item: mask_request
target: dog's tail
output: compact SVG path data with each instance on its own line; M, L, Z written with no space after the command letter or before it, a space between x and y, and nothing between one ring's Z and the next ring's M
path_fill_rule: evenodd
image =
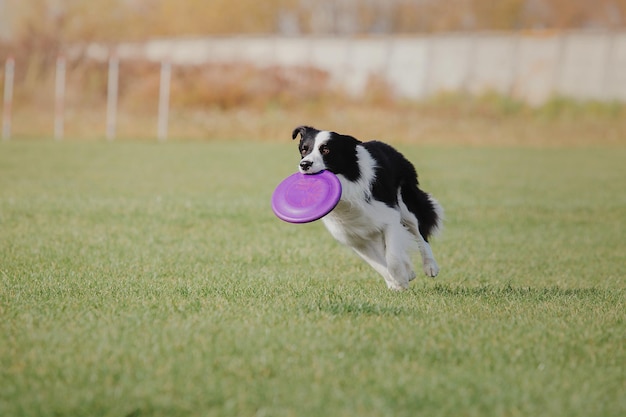
M439 233L443 227L443 220L444 214L443 209L436 199L429 194L419 189L417 185L405 184L401 188L401 196L408 209L414 214L418 221L418 228L421 235L427 242L430 237Z

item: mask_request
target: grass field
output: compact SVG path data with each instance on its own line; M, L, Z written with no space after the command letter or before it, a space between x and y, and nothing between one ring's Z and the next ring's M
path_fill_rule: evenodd
M268 204L274 185L296 169L297 151L288 139L283 143L96 143L33 141L0 143L0 416L624 416L626 407L626 147L535 148L400 145L400 149L417 164L423 186L441 201L447 214L444 234L432 243L442 271L436 281L419 276L405 293L389 292L378 275L328 235L321 224L291 225L275 219Z

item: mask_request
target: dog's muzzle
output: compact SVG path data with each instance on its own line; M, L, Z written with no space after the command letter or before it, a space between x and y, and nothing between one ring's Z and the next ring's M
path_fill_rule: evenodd
M314 164L312 163L314 162L302 160L299 165L302 171L308 171L311 167Z

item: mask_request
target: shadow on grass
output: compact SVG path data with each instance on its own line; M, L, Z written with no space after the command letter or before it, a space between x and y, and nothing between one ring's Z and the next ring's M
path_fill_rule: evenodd
M309 310L329 313L335 315L357 315L380 316L397 316L402 315L406 308L400 307L381 305L366 301L362 302L358 301L343 302L323 301L318 301L315 307L311 306Z
M376 295L369 296L331 292L320 294L315 301L305 306L304 310L309 313L322 313L340 316L376 316L387 317L407 315L418 313L423 305L447 299L459 304L465 304L465 300L472 300L489 305L496 306L501 303L528 304L537 306L541 304L549 303L560 304L614 304L623 302L626 295L624 290L612 290L596 288L570 288L548 287L544 288L503 286L458 287L438 284L431 288L413 289L408 292L396 294L391 292L383 297Z
M334 315L354 315L377 316L399 316L406 312L405 306L401 305L394 305L393 303L383 302L374 298L368 299L350 294L346 294L335 292L328 292L319 296L316 300L305 307L306 312L324 313Z
M503 287L494 286L466 287L456 287L439 284L426 291L428 293L440 296L470 298L500 298L510 300L542 301L561 300L605 300L617 298L624 292L618 289L612 290L591 287L585 288L561 288L556 286L543 288L539 287L514 287L509 284Z

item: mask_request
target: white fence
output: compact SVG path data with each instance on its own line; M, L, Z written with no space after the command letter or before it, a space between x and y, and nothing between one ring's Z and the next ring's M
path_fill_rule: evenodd
M476 93L489 90L514 97L537 105L556 95L585 100L626 101L626 32L543 32L515 34L482 33L403 37L359 38L313 37L288 38L276 37L246 37L157 40L141 44L119 44L115 53L122 59L129 58L171 62L176 65L194 65L208 63L246 62L259 66L308 66L327 71L334 82L354 94L361 93L372 75L384 78L398 95L413 99L422 99L441 91L465 91ZM96 59L108 59L109 48L93 44L85 50L87 56Z
M465 91L471 93L491 91L510 96L538 106L554 95L584 100L626 101L626 33L569 32L565 33L519 34L458 34L408 37L344 38L303 37L299 38L264 37L245 37L157 40L141 44L120 44L113 48L96 44L68 49L67 56L79 55L91 59L109 62L106 137L113 140L116 132L118 61L128 59L153 61L162 63L158 117L157 136L161 141L167 137L171 65L191 65L241 62L261 67L276 66L317 68L329 73L333 82L355 96L363 92L372 76L384 79L397 95L412 99L423 99L442 91ZM56 67L55 114L55 138L63 138L65 70L65 58L60 57ZM10 138L14 64L10 57L5 63L2 137Z

